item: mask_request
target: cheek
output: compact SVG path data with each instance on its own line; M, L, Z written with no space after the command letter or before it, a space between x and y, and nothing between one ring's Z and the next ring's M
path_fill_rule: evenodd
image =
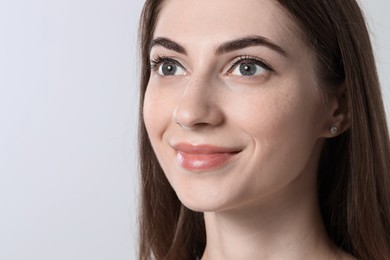
M310 133L315 135L319 128L318 127L320 120L318 110L314 108L319 105L313 99L313 97L300 96L276 95L271 94L269 95L254 95L250 97L242 98L247 102L239 102L233 103L231 98L230 106L226 106L229 110L230 118L236 121L236 124L241 126L250 136L272 140L276 137L282 138L301 133L305 135Z
M161 165L161 155L164 154L164 148L162 144L162 139L166 123L167 111L163 110L162 101L159 97L157 90L151 86L148 86L145 95L143 107L143 116L144 122L149 139L155 154Z
M264 134L279 135L280 137L298 134L301 133L305 135L310 134L316 135L319 128L320 122L323 118L320 113L322 105L320 93L315 90L315 84L311 80L297 79L288 79L282 80L260 95L253 95L258 100L252 100L249 104L253 105L248 109L252 109L254 115L257 115L257 120L252 120L250 126L253 131L260 130L264 130ZM306 136L307 139L312 136Z
M171 109L168 104L171 104L171 101L166 99L166 95L162 95L158 89L154 86L148 86L146 91L145 96L143 107L143 116L145 125L149 136L152 142L154 142L156 138L160 138L171 120Z
M253 164L260 164L265 171L274 172L285 172L289 169L299 172L309 158L313 148L319 138L320 132L323 122L324 115L321 116L321 98L313 93L311 90L305 91L300 91L300 88L292 86L289 92L275 91L263 92L262 95L256 95L248 96L245 103L238 103L230 106L232 113L236 113L235 118L235 124L239 126L252 140L254 152L255 154Z

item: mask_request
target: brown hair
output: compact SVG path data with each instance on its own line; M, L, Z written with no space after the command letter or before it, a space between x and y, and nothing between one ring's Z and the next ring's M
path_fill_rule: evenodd
M327 139L322 152L318 173L318 196L324 224L330 237L338 247L360 259L390 259L390 141L376 68L369 36L361 10L355 0L277 0L290 13L302 30L304 38L317 54L318 62L318 78L325 91L333 91L338 88L345 88L344 97L348 111L350 128L336 138ZM195 259L202 256L206 242L204 222L202 213L193 212L182 205L165 176L154 154L143 121L142 111L144 96L148 84L150 73L149 48L163 0L146 0L140 22L140 40L142 64L140 103L140 122L139 127L141 186L140 231L139 259L143 260L154 259Z

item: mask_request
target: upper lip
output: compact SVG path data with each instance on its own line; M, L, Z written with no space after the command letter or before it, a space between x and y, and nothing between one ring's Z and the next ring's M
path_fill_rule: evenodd
M226 147L212 145L208 144L204 144L194 145L187 143L180 143L173 145L173 148L178 151L191 154L205 154L226 153L237 153L241 151L241 149Z

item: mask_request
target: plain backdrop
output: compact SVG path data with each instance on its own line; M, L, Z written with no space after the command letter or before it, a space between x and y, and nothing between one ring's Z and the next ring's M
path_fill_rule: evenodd
M0 0L0 259L9 260L123 260L136 259L137 232L136 227L138 185L136 141L138 94L137 25L143 0ZM389 18L390 0L364 0L363 5L369 22L387 109L390 110L390 22Z

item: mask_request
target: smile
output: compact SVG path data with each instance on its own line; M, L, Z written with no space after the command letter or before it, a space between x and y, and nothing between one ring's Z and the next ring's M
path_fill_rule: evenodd
M195 171L195 172L211 170L219 168L226 164L231 158L240 152L240 150L228 148L209 145L199 145L183 144L184 143L173 146L177 152L176 155L176 160L179 165L183 168L190 171Z

